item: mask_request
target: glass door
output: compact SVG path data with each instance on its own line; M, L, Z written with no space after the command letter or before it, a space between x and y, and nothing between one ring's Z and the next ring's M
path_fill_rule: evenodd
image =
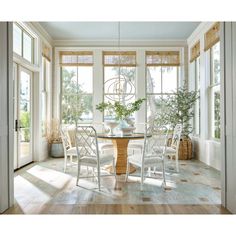
M17 69L14 70L17 71L15 78L15 86L16 90L15 95L15 131L16 149L15 168L19 168L24 165L25 165L33 161L32 154L32 107L31 90L32 76L32 72L22 67L17 65Z

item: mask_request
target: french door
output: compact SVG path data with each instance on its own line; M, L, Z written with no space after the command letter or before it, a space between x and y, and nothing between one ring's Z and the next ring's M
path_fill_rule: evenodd
M19 168L33 161L32 154L32 76L32 72L19 65L14 63L13 67L14 85L14 112L15 122L14 126L15 134L15 146L14 151L15 149L14 158L14 169Z

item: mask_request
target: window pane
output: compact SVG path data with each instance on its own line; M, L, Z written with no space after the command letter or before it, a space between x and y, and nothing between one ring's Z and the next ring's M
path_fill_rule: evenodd
M161 112L162 108L161 101L160 103L162 96L163 95L147 95L147 119L148 121L150 117L157 114Z
M194 131L195 135L199 135L200 133L200 97L195 103L195 110L194 127ZM195 90L198 91L200 90L200 57L199 57L194 61L195 71Z
M214 138L220 139L220 93L219 86L217 86L214 90L214 121L213 119L214 125L214 130L213 128L214 134Z
M104 96L105 96L104 100L111 101L121 101L125 104L131 101L135 96L135 74L136 76L135 70L136 72L135 67L104 67ZM120 77L119 75L120 72Z
M211 84L215 84L220 83L220 42L219 42L213 46L211 50L212 58L212 75Z
M147 93L161 93L162 90L161 86L161 67L152 67L148 66L147 69L147 76L146 74L147 82Z
M81 90L85 93L92 93L93 91L93 68L90 66L83 66L85 67L80 66L79 68L78 66L78 83L79 85Z
M93 106L93 95L92 97L93 90L93 86L92 82L93 76L92 74L93 68L89 66L90 67L62 67L62 100L61 104L62 114L62 123L72 124L76 122L81 123L91 123L93 118L92 108Z
M177 72L178 72L177 67L162 67L162 88L163 88L162 92L165 93L171 93L176 92L177 88L177 77L178 79Z
M20 28L15 24L13 24L13 51L19 55L22 56L22 32L21 28Z
M30 62L32 62L32 39L27 33L23 32L23 57Z

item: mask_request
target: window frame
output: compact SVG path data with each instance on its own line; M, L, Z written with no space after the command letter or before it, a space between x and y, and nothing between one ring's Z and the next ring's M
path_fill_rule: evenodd
M208 96L208 100L209 100L208 104L210 109L209 110L209 139L219 142L220 142L221 137L218 138L216 138L214 134L215 130L215 122L214 115L215 111L214 102L214 95L218 90L220 93L220 82L216 83L214 81L214 77L213 79L214 74L213 69L213 47L217 44L219 43L219 49L220 47L220 41L219 41L213 45L213 46L209 48L209 55L208 53L209 59L209 64L210 68L209 73L209 77ZM217 89L217 91L213 91ZM221 136L221 132L220 135Z
M115 68L113 67L122 68L134 68L135 73L134 80L134 89L135 89L134 93L125 93L125 95L129 95L129 94L133 96L130 100L131 103L133 97L135 101L137 96L136 92L137 74L137 62L136 64L137 56L137 51L135 50L122 50L121 54L121 56L123 52L123 55L129 55L129 54L131 51L134 56L135 54L135 64L131 65L130 64L124 65L126 64L118 65L107 65L104 63L105 59L104 56L109 55L109 51L105 51L105 49L102 54L103 59L102 57L103 65L102 63L103 69L103 102L105 102L106 95L120 95L117 93L106 93L105 88L105 71L106 67L109 68ZM119 51L110 51L111 54L114 53L114 55L119 54ZM103 123L105 120L105 115L103 111L102 116ZM112 102L115 102L111 100L109 100ZM135 120L135 117L134 118Z
M160 66L156 65L156 66L146 64L145 69L145 92L146 102L145 100L146 105L146 109L145 114L146 112L145 118L147 122L148 120L148 96L160 96L162 97L166 95L174 95L174 93L163 93L163 78L162 73L163 75L162 67L176 67L176 72L177 78L176 76L177 84L176 92L178 92L178 90L180 83L179 78L181 77L180 74L180 66ZM149 93L147 90L147 73L148 67L161 67L161 93Z
M35 39L26 29L16 22L12 23L17 26L21 31L21 55L20 55L16 52L14 50L14 46L13 48L13 52L18 56L22 58L31 64L34 64L35 62L35 57L34 59L35 54L34 50L35 46ZM31 61L30 61L26 58L24 56L24 33L30 37L31 39ZM14 35L13 36L14 38Z
M194 120L193 118L194 136L196 137L200 137L201 135L201 116L200 95L201 85L200 66L200 55L194 59L191 63L193 63L194 67L194 89L195 91L199 91L199 97L195 104L194 109ZM196 131L196 123L198 123L198 134ZM199 107L196 106L197 101ZM195 112L197 111L197 108L199 113ZM197 69L198 67L198 71ZM198 113L198 117L197 115ZM198 118L198 122L197 120Z
M62 123L62 107L63 91L63 77L62 79L63 72L62 74L63 67L76 67L76 71L77 81L78 79L78 68L81 67L91 67L92 71L92 73L93 74L93 65L82 65L72 66L66 65L68 66L60 66L60 86L61 90L60 103L60 123ZM83 96L92 96L92 108L94 105L94 97L93 93L94 94L93 90L94 90L93 86L94 80L93 82L94 78L94 74L93 76L92 74L92 92L91 93L87 93L80 95ZM91 122L87 122L87 120L80 123L83 124L92 124L94 121L94 112L92 109L92 117Z

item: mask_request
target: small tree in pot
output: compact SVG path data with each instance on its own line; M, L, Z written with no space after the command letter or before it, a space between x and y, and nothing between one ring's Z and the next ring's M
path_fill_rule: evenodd
M157 115L156 122L162 124L172 126L169 128L173 129L178 124L182 124L183 128L181 142L179 152L179 159L190 159L192 155L192 144L191 140L189 136L192 133L193 129L191 120L194 116L194 106L196 101L199 97L198 91L188 91L187 87L185 84L183 87L178 89L177 93L173 95L168 95L164 98L161 99L162 112Z
M63 157L64 155L64 151L61 138L60 131L60 123L58 119L52 119L49 124L48 122L46 136L49 146L49 148L50 156L55 157Z

